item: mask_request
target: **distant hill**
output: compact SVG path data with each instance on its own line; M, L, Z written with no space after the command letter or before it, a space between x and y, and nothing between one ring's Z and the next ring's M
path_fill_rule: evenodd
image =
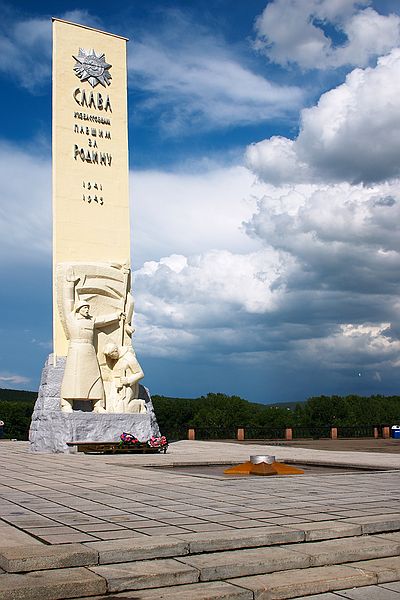
M31 402L36 400L37 396L37 392L31 391L20 390L16 390L0 388L0 401L14 401Z
M287 408L291 410L295 409L297 404L305 404L306 400L287 402L279 403L266 403L256 402L245 400L249 405L256 407L283 408ZM163 400L168 402L176 400L179 401L187 401L191 402L191 401L195 402L202 399L200 398L183 398L169 397L162 395L154 395L153 398Z
M293 411L296 407L296 405L300 404L300 405L304 404L307 400L302 400L300 401L291 402L275 403L271 404L269 403L263 406L282 408L287 408Z

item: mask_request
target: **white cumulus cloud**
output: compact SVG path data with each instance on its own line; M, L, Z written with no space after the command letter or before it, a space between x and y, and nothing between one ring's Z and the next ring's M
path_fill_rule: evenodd
M308 181L331 182L340 181L361 182L368 184L400 176L400 164L397 158L400 151L400 106L398 100L400 92L400 49L395 49L389 54L379 59L376 68L354 69L346 78L345 83L323 94L316 105L302 111L300 132L295 140L274 137L249 146L246 155L248 165L262 180L274 183L298 183Z
M258 194L258 186L254 184L254 176L245 168L240 166L222 167L214 166L207 171L199 172L167 172L151 170L136 171L131 174L132 215L133 231L133 262L137 268L146 261L159 259L172 253L185 255L198 254L211 249L229 249L236 252L244 252L253 250L255 245L244 232L241 226L242 222L250 218L257 202L250 196Z
M274 0L268 4L256 21L255 28L256 32L255 47L266 55L271 61L284 66L296 64L305 69L322 69L339 67L345 65L366 67L372 59L388 52L400 44L400 18L397 14L381 15L372 6L371 0ZM340 43L336 40L341 37Z
M342 385L362 364L364 385L377 386L392 379L399 348L399 293L400 245L399 240L400 204L400 182L395 181L366 188L345 183L333 185L300 185L282 188L266 186L267 195L260 199L258 207L246 224L246 232L264 248L240 253L220 249L195 255L171 255L145 264L135 273L134 292L138 299L136 345L139 355L170 358L180 361L199 359L210 363L238 365L266 365L300 375L302 370L314 369L317 378L323 373L331 373Z
M285 289L285 279L281 276L290 270L290 259L280 252L270 248L246 254L236 254L226 250L216 250L186 257L171 256L145 265L134 273L134 293L141 300L136 317L138 323L137 334L138 349L144 354L162 355L166 352L182 356L209 349L212 355L222 352L228 355L234 354L241 348L254 346L255 340L261 334L259 322L260 316L276 312ZM255 345L260 346L261 339Z

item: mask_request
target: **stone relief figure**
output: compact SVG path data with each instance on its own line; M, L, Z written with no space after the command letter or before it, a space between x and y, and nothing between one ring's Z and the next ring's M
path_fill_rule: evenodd
M107 412L127 413L145 413L147 412L144 400L139 398L139 380L143 378L144 374L138 362L133 348L126 346L119 346L112 342L108 342L103 350L109 368L108 375L103 375L106 394L106 408Z
M65 282L67 278L67 274L72 268L75 274L77 282L75 288L75 301L85 301L90 304L90 312L95 317L119 311L125 313L126 317L118 322L112 323L97 330L96 350L99 363L104 359L103 349L106 343L112 341L120 345L129 345L133 329L131 325L134 308L133 300L130 290L130 270L127 264L111 263L76 262L74 263L58 263L56 271L57 299L59 316L67 338L68 336L67 316L69 312L65 310L64 293Z
M100 369L95 347L95 330L120 322L125 322L125 313L119 310L105 316L98 316L94 317L89 313L90 305L88 301L76 299L76 289L81 277L76 274L73 267L69 266L66 270L66 280L62 288L62 297L64 324L69 344L65 370L61 390L61 407L64 412L72 412L74 400L92 401L94 412L106 412L104 390Z

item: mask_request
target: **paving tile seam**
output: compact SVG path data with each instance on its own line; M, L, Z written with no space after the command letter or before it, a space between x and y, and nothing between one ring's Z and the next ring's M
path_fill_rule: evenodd
M252 594L252 600L256 600L256 592L254 592L248 588L245 587L238 582L234 582L234 581L232 578L229 582L229 583L234 586L241 589L242 590L249 592ZM227 580L220 580L223 582L228 583L228 582Z

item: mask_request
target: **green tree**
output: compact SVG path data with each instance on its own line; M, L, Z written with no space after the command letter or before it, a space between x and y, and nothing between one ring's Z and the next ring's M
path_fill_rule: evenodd
M10 439L14 438L21 440L27 440L34 403L29 401L20 402L0 400L0 419L5 422L4 431L4 437Z

